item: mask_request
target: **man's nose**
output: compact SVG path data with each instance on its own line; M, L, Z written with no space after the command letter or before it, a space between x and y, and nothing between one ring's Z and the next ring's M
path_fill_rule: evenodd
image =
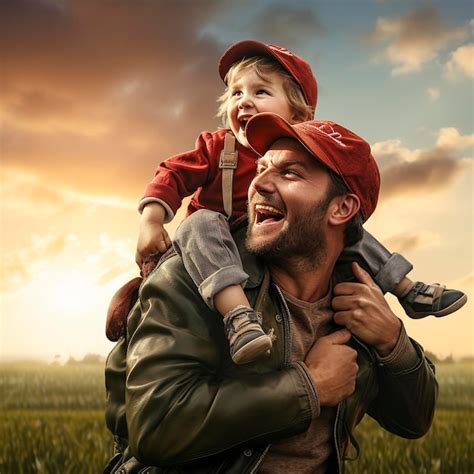
M261 195L269 194L273 193L275 188L274 179L272 179L271 171L267 168L265 171L261 172L255 176L251 183L251 187L253 187L256 192Z

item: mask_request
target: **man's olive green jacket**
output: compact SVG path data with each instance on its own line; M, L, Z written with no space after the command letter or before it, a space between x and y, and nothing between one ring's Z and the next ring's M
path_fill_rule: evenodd
M245 270L250 276L245 289L249 299L263 314L264 331L273 329L276 336L271 356L243 366L237 366L231 360L221 316L205 305L177 254L168 258L145 280L140 289L139 300L129 314L127 337L120 340L109 355L106 367L107 406L106 411L107 426L115 436L116 454L104 472L133 473L249 473L256 472L272 442L304 431L320 412L317 390L304 363L291 364L291 324L286 304L279 289L273 284L261 263L242 248L245 228L236 233ZM425 359L421 347L414 342L420 361L411 370L395 373L378 364L372 349L354 339L352 344L357 350L359 368L355 392L338 406L334 430L336 455L330 473L341 471L352 431L366 413L375 418L382 427L405 438L418 438L426 433L432 421L438 389L432 365Z

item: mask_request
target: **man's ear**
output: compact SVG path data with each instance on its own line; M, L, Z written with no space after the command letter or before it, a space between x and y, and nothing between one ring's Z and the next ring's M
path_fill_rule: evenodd
M335 197L331 202L329 208L330 212L329 217L329 223L333 225L339 225L344 224L350 220L360 209L360 200L358 196L354 194L346 194L339 196Z

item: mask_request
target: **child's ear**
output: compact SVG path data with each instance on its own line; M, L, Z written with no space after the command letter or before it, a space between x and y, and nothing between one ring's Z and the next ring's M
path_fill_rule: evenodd
M350 220L360 209L360 200L358 196L354 194L346 194L339 196L335 197L331 202L329 206L329 223L335 225L339 225L344 224Z

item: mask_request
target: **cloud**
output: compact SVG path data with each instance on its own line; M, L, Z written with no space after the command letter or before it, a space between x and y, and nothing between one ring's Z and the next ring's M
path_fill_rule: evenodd
M471 273L457 280L456 281L456 282L460 288L470 288L472 292L473 290L474 292L474 273Z
M463 76L467 76L469 78L474 78L474 44L471 44L460 47L451 53L450 59L448 61L445 66L445 75L450 79L456 79Z
M0 3L0 29L7 40L0 42L0 53L3 59L1 120L3 137L2 161L8 166L35 174L51 184L67 183L77 190L110 193L115 189L138 199L146 184L151 178L158 163L170 155L191 148L199 132L204 128L216 129L215 100L223 86L217 74L217 61L223 49L216 39L200 35L201 27L221 8L217 0L136 2L77 0L67 2L8 0Z
M432 101L435 101L439 99L440 95L440 89L435 87L431 87L427 89L427 91L428 95Z
M440 236L427 231L418 232L414 233L406 233L397 235L384 240L383 244L393 252L404 254L411 252L419 248L426 248L440 245Z
M382 179L381 192L381 198L384 199L400 194L413 193L420 194L426 192L433 192L448 186L457 175L462 168L462 163L447 156L437 156L434 154L411 162L405 163L388 168L384 174Z
M443 19L436 8L429 6L414 11L405 16L389 17L379 17L375 25L369 33L368 38L371 43L375 45L385 44L383 59L393 65L392 74L397 75L407 74L420 71L424 64L436 58L441 51L446 49L454 42L463 40L468 35L468 27L451 28L444 23Z
M12 291L21 289L33 279L40 279L52 268L67 271L73 270L85 278L95 281L97 285L105 285L115 279L125 282L130 278L133 272L137 273L133 258L134 243L129 239L118 239L112 238L106 233L102 233L95 241L87 243L74 234L32 234L27 244L18 250L4 253L0 266L0 292ZM45 281L46 288L48 283Z
M469 159L463 159L460 155L464 150L474 144L474 135L463 136L454 128L444 128L439 131L436 144L433 148L412 150L403 147L399 140L389 140L374 144L372 150L380 169L382 177L381 182L381 199L385 199L402 194L417 194L429 192L435 192L449 186L462 170L466 168Z
M34 215L45 217L58 214L84 212L84 206L96 205L123 210L137 210L137 199L126 199L122 196L111 196L106 194L98 195L77 192L65 184L53 186L39 179L37 175L24 173L6 165L1 173L0 197L4 211L10 211L16 215L20 213L29 213L34 207Z
M469 147L474 145L474 134L468 135L461 135L457 129L453 127L447 127L441 129L438 136L436 144L437 147L450 151L456 152L457 151L463 151Z
M283 4L276 7L272 5L263 10L253 23L252 28L255 32L263 41L273 43L275 42L275 35L277 35L279 44L290 45L305 45L308 39L325 31L323 26L317 14L312 8L294 5Z
M121 276L128 270L129 270L129 266L122 262L113 265L105 270L100 274L98 276L96 281L98 285L105 285ZM125 278L124 281L125 283Z
M28 282L33 274L38 271L38 267L44 266L48 261L49 265L54 259L68 248L73 246L77 246L78 238L74 235L33 234L30 239L30 243L18 251L4 254L0 266L1 273L0 286L0 292L4 292L8 290L20 288Z

